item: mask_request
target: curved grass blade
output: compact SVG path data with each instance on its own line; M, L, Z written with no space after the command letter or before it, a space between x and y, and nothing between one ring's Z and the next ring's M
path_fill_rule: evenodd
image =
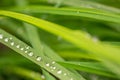
M78 77L65 68L61 66L54 61L44 56L34 54L36 53L36 51L26 44L21 41L15 37L6 32L1 29L0 30L0 42L7 46L15 51L19 53L30 60L37 64L48 71L53 74L60 79L65 80L69 79L80 80L85 80L85 79L81 77L81 78ZM63 75L66 74L68 75Z
M18 19L32 24L37 26L38 27L43 29L56 35L60 36L65 39L74 44L80 48L82 48L95 54L92 54L102 59L102 62L108 67L114 69L113 71L119 75L120 75L120 72L117 71L119 71L120 61L120 57L119 59L120 53L119 55L120 51L119 49L109 45L105 45L99 41L98 42L94 42L91 37L90 37L85 33L81 31L74 31L59 25L52 23L51 23L47 21L43 20L30 16L18 13L7 11L0 11L0 14L6 16L12 17ZM118 16L117 18L117 15L112 15L111 17L113 20L114 23L114 20L112 16L114 16L115 19L116 17L116 19L120 17ZM119 20L116 22L120 23ZM114 56L116 57L113 57Z
M115 74L111 73L110 70L109 70L103 66L102 65L101 63L97 62L59 62L60 64L68 68L70 68L78 70L87 72L96 74L108 77L117 78Z
M79 16L83 17L92 18L100 20L108 21L111 22L120 23L120 18L119 14L117 14L105 11L98 10L94 9L84 8L59 8L47 6L36 6L32 5L34 6L28 6L20 8L22 7L15 7L10 9L10 10L19 11L26 11L27 9L28 12L37 13L45 13L54 14L65 15L70 16L68 15L73 16Z
M120 50L109 45L102 45L102 42L101 44L98 40L98 42L94 42L91 37L90 37L85 33L81 31L74 31L59 25L52 23L49 22L44 20L40 19L30 16L18 13L7 11L0 11L0 14L3 15L18 19L32 24L37 26L38 27L50 32L56 35L60 36L65 39L72 43L73 43L79 47L85 49L98 55L100 52L100 55L104 55L104 57L107 57L105 58L110 59L118 63L119 65L120 57L119 59L120 53L119 55ZM88 45L88 44L92 46L90 48ZM112 57L115 55L116 55L116 58ZM116 54L111 54L114 53ZM101 50L102 48L102 52Z

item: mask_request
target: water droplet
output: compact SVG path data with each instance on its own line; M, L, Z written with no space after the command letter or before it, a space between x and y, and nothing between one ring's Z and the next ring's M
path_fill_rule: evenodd
M33 56L33 52L29 52L29 54L28 54L30 57Z
M25 51L25 53L28 53L28 51Z
M61 74L63 72L60 70L56 72L58 73L56 74Z
M1 33L0 35L0 39L3 39L3 35Z
M20 48L20 45L17 45L16 48Z
M46 66L49 67L50 65L51 64L47 63Z
M12 37L10 37L10 40L12 40Z
M30 49L29 45L28 47L27 45L26 49Z
M15 43L13 42L9 43L12 45L10 46L14 46Z
M56 68L54 65L53 69L55 70Z
M4 41L7 42L10 40L7 38L5 38Z
M52 64L55 64L55 61L53 61Z
M22 51L25 49L23 48L19 49Z
M37 61L41 61L42 58L38 56L36 59Z
M50 68L55 70L57 68L55 66L51 66Z
M68 75L66 74L68 73L64 73L64 76Z
M40 78L45 79L45 76L43 75L40 76L42 77Z

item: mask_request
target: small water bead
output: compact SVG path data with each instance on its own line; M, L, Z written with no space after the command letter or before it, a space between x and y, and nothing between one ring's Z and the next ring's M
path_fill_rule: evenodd
M0 35L0 39L3 39L3 35L1 33Z
M28 47L27 45L26 49L30 49L29 45Z
M66 74L68 73L64 73L64 76L68 75Z
M55 70L56 68L54 65L53 69Z
M22 51L25 49L23 48L19 49Z
M20 48L20 45L17 45L16 48Z
M51 65L48 63L46 63L46 66L49 67Z
M58 70L57 73L57 74L61 74L62 72L62 70Z
M38 56L36 59L37 61L41 61L42 59L42 58Z
M55 66L51 66L50 68L55 70L57 68Z
M14 38L10 37L10 41L11 40Z
M31 57L35 54L33 52L29 52L28 56L29 55Z
M40 78L45 79L45 76L43 75L40 76L42 77Z
M55 64L55 61L53 61L52 64Z
M27 49L25 52L26 53L28 53Z
M4 41L7 42L10 40L7 38L5 38Z
M13 45L16 43L12 42L10 44L11 46L15 46Z

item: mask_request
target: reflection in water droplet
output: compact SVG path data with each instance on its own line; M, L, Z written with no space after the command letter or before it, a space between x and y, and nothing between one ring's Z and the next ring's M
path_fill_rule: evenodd
M0 39L3 39L3 35L1 33L0 35Z
M10 44L11 46L15 46L13 45L16 43L12 42Z
M68 75L66 74L68 73L64 73L64 76Z
M51 65L48 63L46 63L46 66L49 67Z
M17 45L16 48L20 48L20 45Z
M40 78L45 79L45 76L43 75L40 76L42 77Z
M72 80L73 80L73 78L69 79Z
M7 38L5 38L4 41L7 42L10 40Z
M60 70L56 72L58 73L56 74L61 74L63 72Z
M22 51L25 49L23 48L19 49Z
M38 56L36 59L37 61L41 61L42 58Z
M28 54L30 57L33 56L33 52L29 52L29 54Z
M27 46L26 49L29 49L31 47Z
M52 64L55 64L55 61L53 61Z
M28 53L28 51L25 51L25 53Z

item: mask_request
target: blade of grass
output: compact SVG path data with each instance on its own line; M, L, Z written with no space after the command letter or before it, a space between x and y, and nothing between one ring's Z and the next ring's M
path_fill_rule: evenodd
M10 39L10 42L8 43L4 41L4 39L2 40L0 40L0 42L7 46L15 51L19 53L30 60L42 67L53 74L59 78L63 80L70 79L81 80L85 80L84 77L83 79L81 75L81 78L78 77L65 68L56 63L52 64L50 63L53 63L54 62L50 59L44 56L42 56L42 61L40 62L36 60L37 58L35 57L40 55L35 55L35 54L32 56L31 56L31 52L35 53L35 51L29 46L29 48L28 52L30 52L30 53L26 54L23 53L26 53L22 50L18 48L15 47L19 44L20 44L20 47L24 48L28 47L28 45L24 43L18 39L11 35L0 29L0 34L1 32L4 36L5 39L6 37L9 39L9 38L14 38L12 40ZM50 66L54 66L58 69L56 69L51 72L51 68L48 67L52 67ZM62 70L63 71L61 75L59 74L55 74L60 70ZM64 72L68 74L66 76L62 75L63 73L64 75ZM48 65L49 63L49 66L46 65ZM14 41L14 45L13 43Z
M34 5L32 6L28 6L20 8L18 7L14 7L9 10L20 11L24 11L28 10L29 12L36 13L45 13L54 14L65 15L69 16L70 15L75 16L79 16L83 17L92 18L100 20L108 21L111 22L120 23L120 18L119 14L111 13L106 11L102 11L94 9L84 8L58 8L47 6L38 6Z
M104 57L109 58L114 61L118 63L118 65L120 60L119 58L119 54L120 50L109 45L103 46L102 43L99 42L95 43L92 39L87 36L87 34L81 31L73 31L62 26L52 23L49 22L44 20L40 19L30 16L18 13L7 11L1 11L1 13L0 14L3 15L19 19L20 20L25 21L32 24L37 26L38 27L50 32L56 35L60 36L65 39L81 48L83 48L89 51L97 54L97 56L99 52L102 55L104 55ZM116 56L116 58L112 57L116 54ZM87 46L89 45L87 44L92 45L91 47ZM77 37L77 39L75 38L73 37ZM111 54L114 53L115 53L115 54ZM102 48L102 52L101 50Z
M60 64L68 68L72 68L78 70L87 72L96 74L108 77L117 78L115 74L111 73L111 71L109 70L100 63L98 62L59 62Z
M114 67L113 73L114 72L118 75L120 75L120 73L117 71L119 71L119 67L120 63L119 64L120 58L119 59L120 53L119 55L120 50L116 48L112 47L114 46L107 45L103 45L101 42L97 41L99 42L94 42L90 37L86 36L87 34L81 31L73 31L62 26L52 23L51 23L47 21L43 20L30 16L18 13L7 11L0 11L1 12L0 14L11 17L16 18L20 20L25 21L34 25L36 25L36 26L48 31L56 35L60 36L65 39L79 47L89 51L93 53L98 57L102 59L102 61L106 66L110 68L111 66L109 65L112 65L112 69ZM91 46L90 48L88 45L88 44ZM117 57L112 57L115 56ZM51 27L52 25L52 29ZM76 38L77 36L77 40ZM115 54L112 54L113 53Z

